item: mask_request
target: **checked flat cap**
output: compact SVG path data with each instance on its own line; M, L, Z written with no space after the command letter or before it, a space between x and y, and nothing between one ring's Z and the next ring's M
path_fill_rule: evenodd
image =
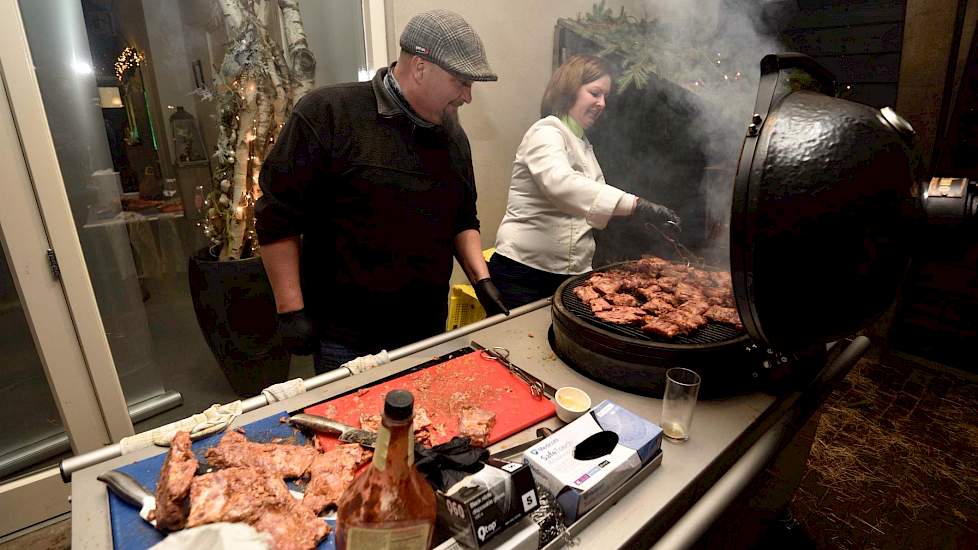
M470 81L496 81L498 77L489 66L481 39L472 27L458 14L448 10L437 9L415 15L407 24L400 38L400 45L403 50L432 62L459 78Z

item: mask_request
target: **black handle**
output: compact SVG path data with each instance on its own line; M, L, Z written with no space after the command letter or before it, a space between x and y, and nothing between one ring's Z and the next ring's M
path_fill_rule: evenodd
M801 53L787 52L788 53L770 54L764 57L761 62L761 74L763 75L787 69L797 68L803 70L817 80L823 93L830 96L835 96L835 76L827 69L812 58Z
M155 498L153 494L149 493L139 482L129 475L123 472L112 470L99 475L97 479L105 483L111 491L124 501L141 509L147 497Z

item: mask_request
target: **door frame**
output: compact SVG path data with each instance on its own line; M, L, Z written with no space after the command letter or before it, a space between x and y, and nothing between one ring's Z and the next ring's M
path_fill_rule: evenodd
M104 330L72 216L33 66L17 0L0 0L0 166L4 167L4 197L0 204L0 229L10 271L43 368L74 454L89 452L133 434L133 428ZM0 484L0 509L11 511L0 515L0 537L70 510L68 485L61 481L56 467ZM49 263L49 250L53 250L61 276L56 276Z

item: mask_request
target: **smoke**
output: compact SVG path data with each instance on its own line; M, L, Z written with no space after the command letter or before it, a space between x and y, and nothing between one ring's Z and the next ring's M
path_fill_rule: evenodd
M642 93L623 91L616 106L620 113L609 112L608 136L625 133L631 145L620 146L607 139L601 151L612 161L607 169L604 158L599 156L610 183L674 209L683 217L683 241L708 263L722 267L728 263L730 209L734 179L740 148L755 103L760 61L767 54L784 51L776 36L785 15L784 0L646 0L637 16L647 18L653 26L646 52L657 68L649 84ZM619 249L609 254L601 254L594 265L638 257L650 253L670 255L672 246L642 251L619 236L602 239L608 248Z
M726 264L733 180L743 136L755 103L760 61L766 54L785 51L776 36L784 16L784 2L780 0L655 0L646 2L647 15L657 20L666 42L693 55L678 57L686 63L670 64L668 78L702 100L691 121L690 135L699 136L706 166L699 184L700 195L705 202L705 243L700 247L703 257Z

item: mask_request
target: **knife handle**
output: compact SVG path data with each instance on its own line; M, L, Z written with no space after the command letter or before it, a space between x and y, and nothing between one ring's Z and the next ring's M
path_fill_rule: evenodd
M288 423L298 426L329 434L336 434L340 435L354 428L345 424L333 420L323 416L300 413L292 416L288 419Z
M96 478L100 481L104 482L113 493L126 502L140 508L142 507L147 497L152 498L156 497L147 491L138 481L129 475L123 472L113 470L101 474Z

